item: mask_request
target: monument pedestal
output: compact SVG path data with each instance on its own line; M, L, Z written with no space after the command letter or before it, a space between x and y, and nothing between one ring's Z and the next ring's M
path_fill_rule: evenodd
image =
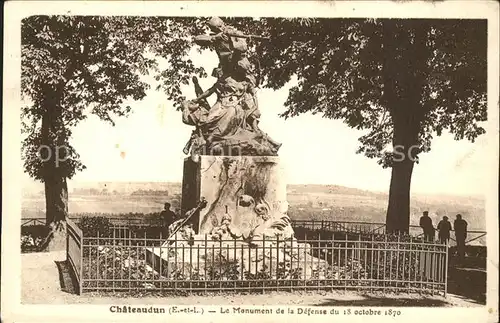
M194 207L202 197L208 201L207 206L192 217L190 221L198 234L209 234L215 228L221 225L223 217L227 212L231 218L231 226L238 229L243 237L247 237L254 228L263 223L274 214L278 214L286 202L286 182L283 177L283 171L279 161L279 157L271 156L200 156L197 163L190 158L185 159L184 166L184 173L182 187L182 199L181 206L183 214ZM263 210L262 214L256 213L256 210Z
M238 264L238 277L245 277L249 274L256 275L265 271L273 279L277 279L281 267L290 270L300 269L302 279L312 279L316 273L324 272L328 265L327 261L314 257L311 253L311 246L297 241L293 236L293 229L287 214L286 187L283 170L279 162L279 158L274 156L201 156L196 163L191 158L185 159L182 195L182 204L183 214L196 206L202 197L206 199L208 205L190 218L190 222L198 233L191 238L183 238L166 242L160 247L146 247L147 263L157 272L168 279L180 273L189 280L193 277L210 280L207 274L222 266Z
M168 279L177 279L179 273L187 280L195 279L200 280L214 280L209 274L219 270L226 265L236 265L237 277L245 277L249 274L253 276L267 272L269 278L276 279L280 271L286 268L289 270L300 269L300 277L304 279L313 279L316 274L317 279L326 279L325 273L329 265L327 261L311 256L311 247L307 244L281 240L278 248L276 240L269 240L252 249L245 241L221 241L203 240L198 236L193 245L189 245L187 241L180 242L176 245L157 247L145 247L147 264L156 272ZM235 275L230 270L227 275Z

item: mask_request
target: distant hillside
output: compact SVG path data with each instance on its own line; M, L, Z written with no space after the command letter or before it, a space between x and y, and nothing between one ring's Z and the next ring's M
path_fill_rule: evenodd
M94 190L101 191L105 190L108 192L113 192L121 194L129 194L148 191L166 191L171 194L180 193L181 189L181 183L157 182L77 182L70 182L68 186L70 191L76 193L81 192L87 190Z
M388 194L384 192L375 192L335 185L301 184L301 185L287 185L287 198L290 205L290 216L295 219L305 219L351 221L384 222L388 200ZM70 213L100 212L111 213L126 213L131 212L144 213L160 211L166 201L171 202L176 209L180 206L181 183L129 182L89 182L83 183L69 182L69 205ZM483 199L475 197L423 194L412 194L410 209L411 223L416 224L423 211L427 210L436 224L442 216L446 215L453 219L457 213L461 213L470 224L471 229L485 229L485 203ZM43 187L29 186L23 192L23 216L44 216Z
M349 195L381 197L382 198L386 198L387 194L380 192L375 192L353 188L343 186L335 185L308 184L307 184L291 184L287 186L287 192L292 194L311 193L337 194Z
M165 191L171 194L181 194L181 183L177 182L77 182L69 181L68 188L70 194L83 194L96 193L104 191L110 193L129 194L147 191ZM306 184L291 184L286 187L289 195L307 195L314 194L318 196L331 195L344 195L360 197L365 197L371 200L387 200L388 196L387 192L377 192L336 185ZM462 196L438 194L412 194L412 199L417 200L423 203L437 204L441 203L463 205L484 208L485 199L475 196ZM34 182L23 186L23 195L27 196L43 194L43 184Z
M99 182L82 182L68 181L68 190L70 194L81 194L85 195L92 194L99 194L104 191L109 193L128 194L132 194L133 192L148 191L167 191L173 194L181 192L181 183L175 182L172 183L168 182L105 182L107 181ZM44 187L42 183L30 182L23 185L23 195L27 196L43 194Z

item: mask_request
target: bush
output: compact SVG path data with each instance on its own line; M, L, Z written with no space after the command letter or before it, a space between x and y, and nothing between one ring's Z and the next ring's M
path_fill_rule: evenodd
M110 236L112 224L108 218L99 216L97 217L92 217L84 216L80 219L79 226L82 231L84 237L108 237Z
M49 232L49 228L43 225L29 225L21 227L21 253L30 252L34 252L39 250L39 248L43 241L47 236Z

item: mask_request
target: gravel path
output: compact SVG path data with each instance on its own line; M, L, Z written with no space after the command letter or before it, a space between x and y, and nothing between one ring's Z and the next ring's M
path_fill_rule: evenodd
M424 297L417 295L402 294L394 295L373 294L365 295L355 292L345 291L331 292L275 292L263 294L247 295L218 295L196 296L162 297L155 296L135 297L124 297L119 294L111 296L92 295L88 294L80 296L75 294L68 278L67 268L64 262L66 258L65 251L57 251L59 252L23 254L21 258L22 264L22 304L111 304L124 303L128 304L189 305L230 305L234 304L243 305L290 305L319 306L455 306L481 306L469 300L450 295L445 299L438 297Z

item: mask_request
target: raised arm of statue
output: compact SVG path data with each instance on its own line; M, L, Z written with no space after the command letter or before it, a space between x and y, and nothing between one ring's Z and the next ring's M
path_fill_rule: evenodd
M271 38L257 35L247 35L239 31L230 31L226 32L226 34L231 37L240 38L250 39L265 40L271 40L269 39Z
M207 46L211 45L214 39L214 37L210 35L197 35L199 36L195 36L193 40L194 42L195 43L201 46Z

